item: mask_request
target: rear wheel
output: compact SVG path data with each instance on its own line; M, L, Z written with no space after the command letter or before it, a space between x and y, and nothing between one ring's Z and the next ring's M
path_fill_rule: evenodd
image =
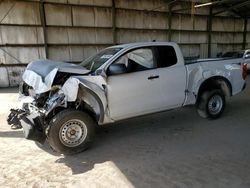
M67 154L73 154L81 152L85 150L89 147L93 140L94 135L95 123L89 115L83 112L75 110L64 110L56 115L52 120L50 123L50 129L48 135L48 141L52 148L56 151L60 153Z
M223 92L221 90L217 89L216 90L206 91L202 93L198 103L197 110L200 116L205 118L214 119L220 117L224 110L225 106L225 96Z

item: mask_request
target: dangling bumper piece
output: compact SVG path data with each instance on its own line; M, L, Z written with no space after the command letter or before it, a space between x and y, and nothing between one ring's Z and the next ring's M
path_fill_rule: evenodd
M10 125L14 125L22 127L23 129L24 134L25 138L31 140L36 141L42 144L45 142L46 138L46 137L42 129L42 122L40 118L40 114L34 114L36 113L31 114L19 109L11 109L11 111L7 119L8 124Z

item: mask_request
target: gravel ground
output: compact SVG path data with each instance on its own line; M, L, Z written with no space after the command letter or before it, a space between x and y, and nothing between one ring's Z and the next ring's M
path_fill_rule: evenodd
M193 107L188 107L121 122L98 129L95 143L92 148L80 154L72 156L57 155L51 151L47 145L39 147L33 142L24 139L21 130L11 131L5 120L9 108L16 106L17 89L0 89L0 96L1 105L0 112L0 187L32 187L36 188L43 187L137 187L144 188L148 187L193 188L199 187L210 188L237 188L250 187L250 89L248 86L244 92L228 100L225 112L219 120L208 120L200 118ZM247 81L250 83L250 77Z

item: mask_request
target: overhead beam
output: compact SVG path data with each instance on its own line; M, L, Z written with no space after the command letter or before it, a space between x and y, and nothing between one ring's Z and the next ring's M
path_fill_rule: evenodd
M213 16L223 13L229 11L235 10L236 9L247 5L250 4L250 1L246 0L248 1L241 2L243 3L236 4L233 6L231 6L221 11L220 11L213 13Z
M220 4L229 2L232 0L220 0L216 1L212 1L204 3L198 4L195 5L194 8L199 8L207 6L219 5Z

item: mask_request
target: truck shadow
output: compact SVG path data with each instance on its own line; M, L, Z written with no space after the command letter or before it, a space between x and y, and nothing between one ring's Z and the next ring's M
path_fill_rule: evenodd
M178 109L171 112L165 112L152 115L129 120L97 128L96 133L96 139L91 148L81 153L74 155L63 155L54 162L59 163L63 163L72 169L72 174L79 174L84 173L94 168L95 164L103 163L109 161L114 162L119 168L124 169L119 165L120 161L123 164L126 160L126 168L132 167L135 162L138 162L142 156L146 157L151 154L158 154L166 149L165 144L174 137L190 137L193 133L193 124L185 124L185 119L188 117L180 112L175 111L183 111L183 109ZM46 145L40 148L53 155L58 155ZM190 111L196 116L195 109L193 108L184 108ZM175 117L179 114L182 118Z
M23 138L24 136L23 137L23 132L21 131L15 131L11 130L13 131L0 131L0 137L4 137L17 138Z
M191 171L198 177L200 172L205 169L193 169L192 163L197 160L204 160L220 153L223 157L224 153L226 158L231 151L240 153L242 152L249 153L247 138L250 133L250 127L246 125L250 120L247 116L250 112L249 105L243 105L246 101L236 97L230 103L227 107L222 117L216 120L209 120L201 118L197 115L195 108L189 107L124 121L98 128L94 145L88 150L76 155L69 156L59 155L55 163L62 163L71 168L73 174L81 174L90 171L98 171L98 173L105 173L104 169L99 170L98 166L110 162L114 163L123 175L136 187L143 187L155 179L163 186L166 181L165 176L169 174L174 177L177 176L181 179L186 177L185 170ZM235 135L236 130L242 129L246 132L242 135ZM45 147L44 150L55 155L49 147ZM184 169L180 168L178 163L185 163ZM242 114L246 114L245 119L240 120L237 116L242 117Z
M0 88L0 94L4 93L5 94L10 94L8 93L13 94L18 93L18 89L20 88L17 87L10 87L6 88Z

